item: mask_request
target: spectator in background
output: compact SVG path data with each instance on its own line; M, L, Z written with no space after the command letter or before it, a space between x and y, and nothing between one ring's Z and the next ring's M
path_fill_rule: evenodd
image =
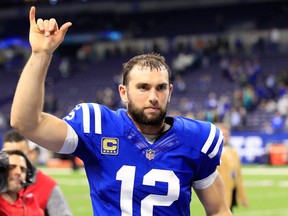
M70 161L71 167L73 171L78 171L80 169L80 165L78 165L77 160L78 160L76 156L72 154L63 154L53 153L53 158L58 158L62 161Z
M241 204L244 208L248 207L248 203L244 186L242 177L241 168L241 162L238 154L236 150L231 146L229 144L231 129L230 125L225 123L216 123L216 126L223 132L224 138L224 146L223 151L221 157L221 165L217 169L221 176L224 183L225 195L227 202L230 207L231 211L233 211L233 208Z
M221 95L219 101L218 100L217 110L219 121L226 121L226 119L228 116L228 114L232 107L231 102L229 97L225 95Z
M63 58L62 58L60 63L59 66L59 70L62 77L63 78L68 78L70 75L70 62L69 58L65 57Z
M235 107L242 107L243 105L243 94L242 90L237 88L237 90L236 88L233 92L232 101L232 106Z
M207 110L205 114L205 118L204 120L209 122L214 123L219 121L219 117L216 109L211 109Z
M186 85L185 81L182 76L181 74L176 74L175 77L173 84L175 93L179 93L180 94L185 93L186 89Z
M244 108L248 111L254 111L256 109L258 101L257 95L255 93L254 89L252 85L247 85L247 86L243 88L243 92L242 95L243 95L242 99Z
M77 58L80 62L87 62L87 63L91 61L93 54L93 46L90 44L85 44L83 45L78 49L76 54ZM99 52L97 57L102 59L104 57L104 53L103 52L101 56Z
M252 69L248 75L248 79L250 84L254 87L255 87L258 79L262 74L263 72L262 64L260 62L258 58L255 58L251 60L252 64Z
M44 174L41 170L37 170L36 175L36 179L35 184L27 187L23 192L25 195L34 194L38 201L40 206L44 211L46 216L68 216L72 215L71 211L61 190L56 181L50 177ZM3 149L8 150L19 150L23 152L30 159L33 164L37 163L39 150L38 152L37 149L29 149L29 145L28 140L15 130L11 130L4 134L3 143Z
M238 58L234 58L231 62L229 66L229 78L227 78L231 81L235 82L240 81L238 80L240 75L243 74L243 70L241 62Z
M216 93L212 91L213 92L209 92L208 97L205 102L205 106L208 110L215 109L217 108L218 104L218 98Z
M94 100L98 103L101 103L107 107L111 109L116 109L119 105L120 102L118 97L115 94L112 88L108 87L103 88L105 89L97 90L96 95L96 99Z
M243 53L241 52L245 51L244 41L243 40L241 37L237 37L234 42L234 45L237 53Z
M243 126L245 125L246 119L246 112L245 108L241 107L234 107L230 110L229 121L229 122L233 130L238 131L242 130Z
M270 121L272 129L274 133L279 133L284 132L285 124L285 117L282 116L279 112L280 111L276 111L272 114L271 119L271 121Z
M268 74L265 80L265 86L267 90L267 94L268 98L275 98L276 94L277 94L276 91L276 87L277 81L276 83L276 78L275 74L271 73L269 74Z
M270 34L268 39L269 45L269 51L274 52L278 51L279 43L281 34L280 33L279 29L275 27L274 27L270 30Z
M201 76L198 81L198 85L200 90L204 92L208 90L212 82L212 78L210 74L205 74Z
M185 113L191 112L194 106L193 101L189 98L184 96L180 98L179 103L179 108L178 110L183 114L187 114Z
M280 96L280 97L277 102L277 109L281 116L286 117L288 117L288 92L284 94Z
M22 215L33 216L44 216L44 211L40 207L36 198L33 193L28 195L21 192L22 188L34 183L33 180L35 173L33 166L23 152L16 150L12 150L8 151L0 151L1 174L1 186L4 180L5 182L2 188L0 188L0 216L18 216Z
M51 114L55 114L57 112L58 108L58 103L57 99L53 93L47 93L45 96L44 104L44 108L42 109L46 110L44 111Z
M261 108L264 112L271 113L275 112L277 108L277 104L275 100L273 99L262 99L261 103L260 110Z
M177 57L173 59L172 66L174 71L178 73L183 73L186 69L190 67L194 64L196 60L196 56L192 53L182 53L181 51Z
M272 134L273 133L273 129L272 128L269 120L268 120L266 121L265 121L262 127L261 132L263 132L267 134Z

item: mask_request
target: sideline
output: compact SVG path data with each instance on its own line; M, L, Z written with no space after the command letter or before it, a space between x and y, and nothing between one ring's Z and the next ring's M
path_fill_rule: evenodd
M258 181L246 180L244 182L245 186L250 187L275 187L288 188L288 181L280 181L270 180L266 179L268 180L256 180Z
M267 167L247 167L243 166L242 169L242 174L245 175L288 175L288 166L279 167L275 166Z
M81 168L79 170L75 171L71 168L52 168L42 167L38 167L36 168L44 172L45 174L50 175L67 175L78 174L87 176L86 175L85 169Z
M273 216L271 215L276 216L287 216L288 208L283 208L281 209L275 209L271 210L273 209L261 210L255 210L247 212L246 211L240 212L235 213L235 215L240 216Z

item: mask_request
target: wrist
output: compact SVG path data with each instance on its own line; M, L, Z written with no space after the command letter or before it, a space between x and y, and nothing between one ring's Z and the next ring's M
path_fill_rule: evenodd
M32 51L31 56L32 58L36 58L43 59L43 60L46 59L51 59L53 55L53 53L46 52L44 51L38 52Z

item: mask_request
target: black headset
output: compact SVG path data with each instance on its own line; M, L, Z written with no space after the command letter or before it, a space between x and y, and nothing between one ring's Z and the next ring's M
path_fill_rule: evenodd
M22 151L18 150L2 150L4 151L0 151L0 192L5 192L7 189L7 182L9 163L9 155L17 155L21 156L25 159L27 166L26 178L24 182L23 180L21 183L23 187L26 187L34 183L35 183L36 177L36 169L32 164L27 157Z
M9 157L8 153L1 151L0 152L0 193L5 192L7 189L7 185L8 171L9 161Z

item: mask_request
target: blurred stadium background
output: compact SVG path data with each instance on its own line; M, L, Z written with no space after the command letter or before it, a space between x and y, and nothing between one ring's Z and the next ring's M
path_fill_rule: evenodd
M78 103L85 101L102 103L114 109L123 107L117 92L122 63L134 55L145 52L158 52L165 56L173 72L174 91L169 115L184 115L213 122L222 121L230 122L233 130L231 144L239 151L243 165L244 179L247 186L250 207L246 209L239 208L234 214L240 216L261 215L282 216L287 215L288 181L287 165L288 159L288 2L283 0L141 0L29 0L0 0L0 140L5 132L10 129L9 124L10 109L19 74L30 54L28 39L29 24L28 12L31 5L35 5L37 9L36 16L44 18L55 17L60 25L67 21L71 21L73 25L69 30L64 41L55 54L49 71L46 86L45 110L62 118ZM70 172L70 161L62 155L53 154L42 149L42 156L39 165L46 167L66 167L66 172L57 173L57 169L45 169L58 179L65 192L75 215L92 215L86 178L83 172ZM198 202L193 200L196 209L194 215L204 215Z

